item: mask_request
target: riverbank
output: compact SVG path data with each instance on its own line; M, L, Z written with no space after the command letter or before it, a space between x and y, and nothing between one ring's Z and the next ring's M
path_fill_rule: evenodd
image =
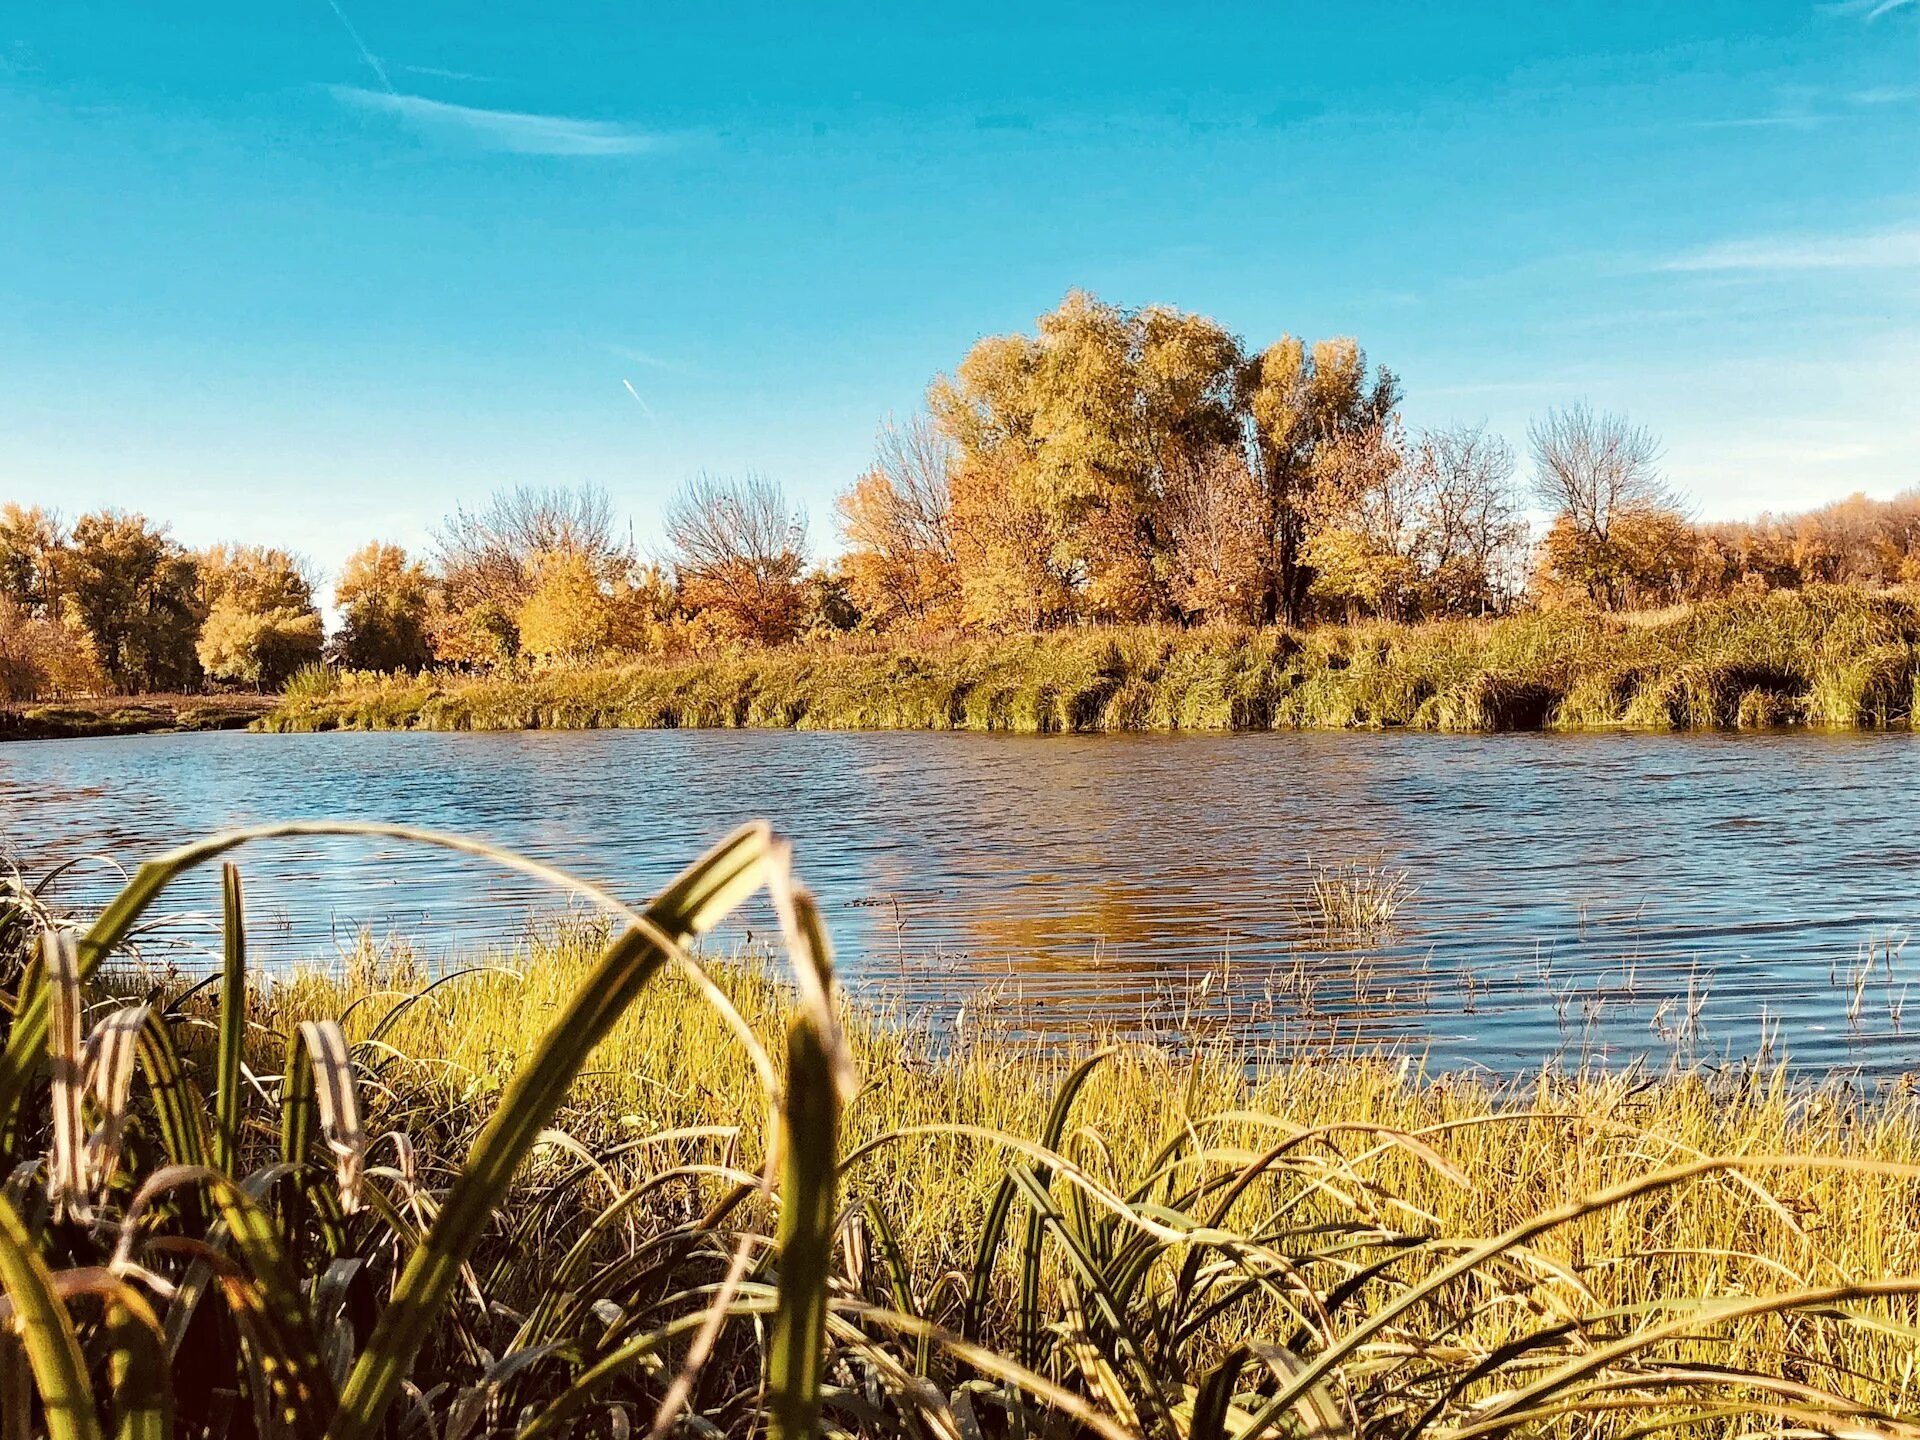
M1561 728L1891 727L1911 725L1920 673L1920 605L1912 596L1833 589L1787 592L1642 616L1544 612L1497 619L1403 625L1378 622L1297 632L1145 627L945 640L915 649L855 638L700 660L554 668L480 675L339 675L301 686L260 722L272 730L392 729L471 730L705 727L1054 731L1214 731L1295 728L1404 728L1475 732Z
M78 738L155 733L174 733L245 728L272 712L279 700L274 695L222 694L218 695L149 695L85 698L46 703L0 703L0 741Z

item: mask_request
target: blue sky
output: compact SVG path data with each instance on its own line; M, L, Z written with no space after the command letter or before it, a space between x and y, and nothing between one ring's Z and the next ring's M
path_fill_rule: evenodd
M605 4L61 3L0 12L0 498L145 509L193 544L224 538L293 544L325 570L373 535L418 543L453 505L514 481L602 483L649 540L663 499L694 470L768 472L809 506L816 550L832 550L831 496L860 469L883 416L908 411L978 335L1025 327L1075 285L1124 303L1166 302L1211 314L1251 340L1351 332L1404 377L1413 424L1485 419L1521 445L1528 415L1575 398L1626 411L1664 436L1670 473L1709 517L1807 505L1857 489L1884 496L1920 480L1920 1L1192 6L750 7Z

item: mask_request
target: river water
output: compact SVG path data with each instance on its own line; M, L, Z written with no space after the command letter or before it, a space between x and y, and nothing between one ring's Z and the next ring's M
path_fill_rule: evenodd
M1095 1023L1183 1035L1228 1029L1311 1046L1379 1046L1424 1055L1437 1067L1782 1059L1804 1071L1920 1071L1920 1007L1905 1009L1920 953L1904 943L1920 916L1920 739L1906 735L1520 735L1479 738L1391 733L1021 737L973 734L605 731L508 734L193 735L0 745L0 841L30 877L77 856L103 857L63 873L50 893L83 916L118 884L112 870L221 827L295 817L378 819L470 833L567 867L639 901L737 821L763 815L794 840L800 874L822 900L851 990L886 999L938 1026L984 1022L1046 1033ZM405 940L432 963L511 943L558 903L534 883L458 856L391 843L280 841L243 851L254 953L267 963L332 962L363 932ZM1316 876L1341 884L1367 872L1403 879L1391 923L1357 932L1329 925L1311 893ZM178 889L146 951L170 964L203 964L217 906L209 878ZM769 928L762 910L717 937L717 947L752 946Z

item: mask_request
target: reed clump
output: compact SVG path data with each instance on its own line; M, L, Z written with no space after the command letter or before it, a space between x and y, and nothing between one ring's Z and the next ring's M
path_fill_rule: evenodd
M1871 593L1835 587L1708 602L1650 616L1541 611L1486 621L1374 622L1304 631L1150 627L1069 630L1032 635L942 637L911 643L855 636L711 658L420 675L341 674L302 678L263 725L278 730L752 727L1000 730L1026 732L1392 727L1474 732L1575 728L1708 729L1803 725L1844 728L1911 726L1920 671L1920 603L1906 593Z
M1757 1434L1920 1435L1912 1352L1920 1278L1920 1106L1762 1077L1436 1077L1364 1055L1329 1064L1239 1048L1045 1047L977 1027L961 1039L851 1006L835 994L820 922L764 828L739 831L637 915L569 927L446 975L370 950L340 970L249 979L239 872L227 869L225 963L204 985L113 969L123 944L175 876L266 835L347 830L453 846L550 874L481 846L382 827L296 826L199 842L143 868L85 936L54 932L10 989L0 1079L12 1176L0 1194L0 1417L11 1434L426 1436L695 1434L1250 1440L1265 1436ZM770 889L793 964L698 966L683 946L755 885Z

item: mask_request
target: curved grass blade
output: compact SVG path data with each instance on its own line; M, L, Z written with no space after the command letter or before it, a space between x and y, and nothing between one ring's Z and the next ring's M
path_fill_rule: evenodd
M1052 1231L1079 1283L1093 1299L1117 1355L1134 1376L1156 1433L1168 1440L1176 1433L1170 1407L1118 1300L1114 1297L1095 1263L1080 1244L1043 1180L1026 1164L1013 1161L1009 1172L1023 1191L1036 1223Z
M166 887L182 874L251 842L281 838L327 836L395 839L470 854L579 895L644 929L649 922L601 887L504 848L458 836L411 826L365 822L292 821L219 832L143 863L77 942L80 980L84 983L129 933ZM42 976L29 973L22 981L21 996L4 1051L0 1051L0 1132L9 1128L25 1091L28 1077L46 1045L52 1003ZM757 886L761 878L757 870L739 892L714 892L703 901L718 906L706 919L709 923Z
M1229 1440L1228 1422L1233 1408L1233 1394L1248 1356L1245 1346L1236 1346L1201 1382L1195 1393L1187 1433L1187 1440Z
M1011 1172L1003 1177L990 1204L977 1251L962 1330L969 1339L977 1339L991 1291L992 1276L1003 1231L1018 1185ZM1066 1128L1074 1101L1097 1067L1116 1051L1107 1047L1087 1057L1068 1075L1050 1108L1040 1144L1047 1151L1057 1151ZM1037 1307L1037 1255L1022 1268L1022 1316L1029 1314L1027 1290L1030 1275L1036 1290L1033 1301ZM1038 1221L1031 1223L1027 1238L1027 1253L1032 1255L1038 1244ZM1043 1181L1049 1172L1040 1170Z
M244 1266L207 1247L204 1257L220 1283L238 1323L249 1332L260 1369L271 1391L274 1418L298 1434L318 1436L336 1411L334 1388L326 1371L307 1305L277 1228L246 1187L211 1167L169 1166L154 1173L129 1202L115 1263L118 1267L130 1259L144 1212L164 1193L189 1185L204 1187L212 1196L229 1242ZM262 1184L272 1184L280 1175L262 1176Z
M317 1109L321 1135L334 1155L341 1213L349 1215L357 1213L366 1140L349 1051L341 1026L334 1020L303 1021L298 1027L293 1051L303 1051L311 1067L313 1096ZM289 1053L289 1068L295 1063L296 1055Z
M449 1191L425 1243L413 1254L374 1333L349 1378L330 1436L332 1440L373 1440L412 1363L451 1294L461 1268L479 1240L520 1164L552 1117L593 1048L684 939L700 934L762 883L771 836L765 825L751 825L735 833L691 867L649 906L642 925L628 929L608 945L591 976L546 1033L530 1061L513 1080Z
M704 1307L626 1342L597 1360L518 1432L517 1440L541 1440L557 1431L589 1403L600 1388L682 1336L694 1334L708 1322L708 1312ZM745 1293L744 1288L730 1303L724 1315L729 1319L772 1315L779 1301L771 1294Z
M111 1347L112 1405L116 1420L116 1440L166 1440L171 1428L170 1379L166 1369L164 1336L160 1322L144 1298L130 1286L120 1284L106 1300L106 1330Z

